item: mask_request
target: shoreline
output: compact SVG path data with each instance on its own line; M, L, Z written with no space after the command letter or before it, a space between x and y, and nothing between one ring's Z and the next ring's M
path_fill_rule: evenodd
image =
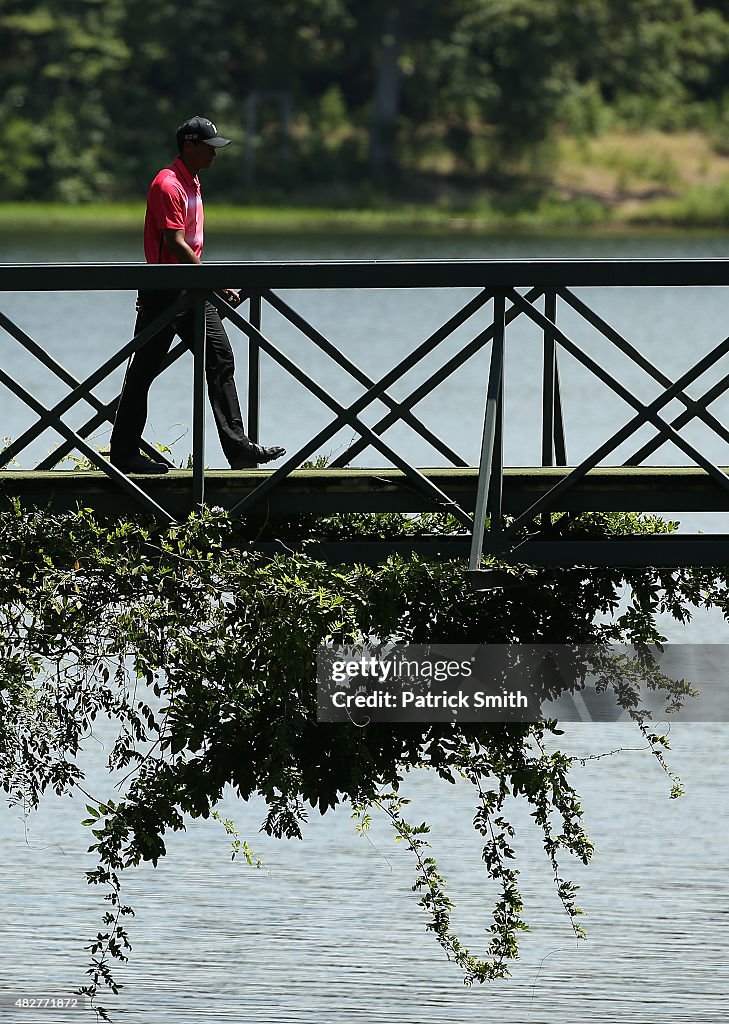
M392 203L379 208L334 208L300 205L235 206L217 203L212 199L206 211L206 223L218 233L245 231L253 233L350 233L467 234L500 235L505 233L571 235L587 230L593 235L729 234L729 208L715 209L712 204L697 204L690 195L680 199L660 200L632 206L629 213L621 214L619 208L586 209L578 202L546 200L543 209L513 208L508 214L493 207L476 206L472 209L447 209L437 204ZM40 232L45 230L74 232L139 231L144 221L144 202L75 204L33 203L0 203L0 227L7 232Z

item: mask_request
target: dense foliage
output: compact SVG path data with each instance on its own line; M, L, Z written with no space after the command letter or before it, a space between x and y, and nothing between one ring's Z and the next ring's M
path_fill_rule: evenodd
M195 112L209 115L240 144L240 160L220 162L215 187L236 201L249 199L253 185L391 179L406 176L412 190L412 172L425 164L472 175L503 168L505 159L541 143L560 123L577 132L594 132L610 117L669 129L722 122L729 85L729 27L725 5L716 0L443 0L279 0L271 5L238 0L197 0L185 5L163 0L5 0L0 7L0 112L12 158L6 161L3 198L77 201L141 195L153 169L169 157L177 124Z
M694 606L727 602L726 579L704 571L585 569L559 571L513 570L522 587L473 592L461 562L436 564L393 557L378 567L328 565L302 555L269 559L254 553L221 511L206 510L169 529L139 520L102 523L88 510L62 515L23 512L18 505L0 513L0 783L10 799L32 810L49 787L59 794L83 793L99 863L87 879L108 888L104 930L90 943L89 994L106 984L116 991L109 958L123 958L128 939L123 918L133 912L121 899L122 869L165 855L165 834L184 827L185 817L213 817L226 785L244 799L260 793L268 806L262 828L274 837L302 837L307 805L323 813L345 801L364 830L376 808L385 813L416 858L415 886L436 938L462 969L466 983L506 977L525 925L505 798L528 800L554 873L556 891L578 936L576 888L562 873L562 853L589 862L592 846L582 824L582 808L569 777L573 759L553 747L556 724L320 724L316 720L315 653L323 641L356 644L368 637L408 642L589 643L659 640L653 617L662 610L685 622ZM412 825L403 818L403 779L415 768L426 768L450 783L459 775L474 784L475 827L483 838L484 868L499 888L485 951L478 957L462 946L450 925L451 902L427 846L428 824ZM83 740L104 714L119 726L108 767L127 776L121 793L89 793L76 759ZM665 530L667 523L637 516L592 516L581 527L597 534ZM319 523L319 532L344 533L414 527L412 520L391 516ZM652 733L625 693L622 698L662 766L665 738ZM236 851L255 856L227 820ZM634 595L627 608L618 608L627 586Z

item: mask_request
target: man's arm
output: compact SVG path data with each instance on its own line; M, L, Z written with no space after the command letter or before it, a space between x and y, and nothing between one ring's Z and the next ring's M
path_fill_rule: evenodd
M201 260L193 251L184 239L184 229L163 229L164 238L169 249L177 256L181 263L201 264ZM241 303L241 296L237 291L230 289L222 289L217 293L234 307Z
M164 238L168 248L182 263L200 264L201 260L193 251L185 240L183 229L163 229Z

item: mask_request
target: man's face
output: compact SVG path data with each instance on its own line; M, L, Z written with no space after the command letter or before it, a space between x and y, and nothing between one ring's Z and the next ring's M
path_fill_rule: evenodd
M183 154L188 165L194 173L209 168L214 162L216 155L215 147L210 146L204 142L193 142L185 141Z

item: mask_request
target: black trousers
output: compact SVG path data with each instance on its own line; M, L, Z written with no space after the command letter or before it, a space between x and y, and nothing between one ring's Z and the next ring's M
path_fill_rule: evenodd
M177 334L192 350L193 342L193 310L188 310L179 314L141 347L134 355L127 372L117 411L110 445L112 462L122 463L137 454L148 413L148 394L152 383L159 374L173 339ZM234 357L229 339L216 308L209 301L206 305L206 375L208 394L223 451L230 464L244 456L251 443L245 432L234 377ZM177 299L181 292L167 291L140 291L135 333L139 333Z

